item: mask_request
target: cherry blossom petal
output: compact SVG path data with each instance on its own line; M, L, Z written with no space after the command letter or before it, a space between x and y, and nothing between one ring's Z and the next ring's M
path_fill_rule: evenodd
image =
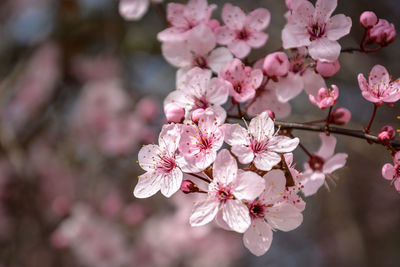
M309 53L313 59L318 60L325 62L332 62L336 60L339 56L341 47L339 43L336 41L329 40L328 38L321 38L316 40L312 41L309 47Z
M186 29L184 28L170 27L172 28L168 28L162 31L157 34L157 39L162 42L177 42L185 40L186 35Z
M209 27L208 28L205 24L201 24L191 29L188 35L187 44L190 48L191 51L195 52L196 55L201 55L203 56L207 54L216 47L216 38L214 34Z
M385 67L381 65L375 65L372 69L369 75L369 86L374 88L375 87L387 87L390 81L389 75Z
M264 112L259 115L251 120L248 128L248 132L254 137L261 140L265 138L265 137L269 137L273 135L275 130L274 129L274 123L272 119L269 116L267 112Z
M220 182L223 184L228 184L234 180L236 179L237 173L237 169L238 169L236 160L235 159L230 153L227 149L223 149L218 153L213 166L213 176L215 181Z
M400 192L400 179L396 179L394 182L394 186L397 191Z
M185 7L185 5L176 3L168 3L167 8L167 21L176 27L187 27L187 21L184 16L183 14Z
M300 75L289 72L287 76L285 77L281 77L277 83L271 83L274 88L276 93L277 99L281 102L287 102L295 97L300 94L304 86L303 79Z
M261 219L256 219L252 221L251 225L248 229L243 236L243 240L245 247L249 249L251 253L257 256L261 256L262 255L269 250L272 242L273 234L271 227L265 222Z
M285 153L284 156L286 163L289 167L293 164L293 153Z
M316 154L324 159L327 159L331 157L334 153L335 148L337 139L333 136L332 135L328 136L324 133L321 133L320 135L321 143L322 141L321 146L319 150Z
M363 74L359 74L358 76L358 80L359 86L362 91L364 91L368 90L368 83L366 79Z
M188 48L187 43L183 42L163 42L162 45L162 53L165 59L172 65L178 67L182 67L191 66L193 61L193 55Z
M398 151L395 155L393 160L394 164L396 164L400 165L400 151Z
M169 152L169 156L172 156L178 147L179 142L180 140L180 136L181 136L179 128L174 124L168 124L163 126L162 130L159 136L159 147L163 150L165 150L168 154Z
M223 47L219 47L219 48L214 49L210 54L207 59L208 66L216 73L222 68L226 66L233 58L233 56L231 52L227 48Z
M228 225L232 230L240 233L244 233L247 230L251 223L251 219L249 214L248 207L239 200L237 199L231 199L233 200L229 200L225 203L223 205L222 211L223 219Z
M156 172L148 172L138 177L139 179L137 184L134 189L134 196L137 198L147 198L153 195L159 191L161 187L162 180L162 175Z
M395 170L394 166L388 163L384 165L382 169L382 175L385 179L390 180L392 180L395 174Z
M236 30L242 30L246 20L246 15L241 8L232 5L232 4L228 3L224 5L222 12L222 18L225 24L230 28Z
M206 224L212 221L216 215L218 211L218 209L219 203L213 198L208 198L204 200L196 203L192 209L192 213L190 217L190 225L193 226L201 226Z
M247 41L237 40L233 40L232 42L228 44L228 48L236 57L241 59L245 57L249 54L251 49L249 45L245 42Z
M314 20L317 21L323 22L327 22L334 10L336 9L337 5L337 0L317 0L316 4L315 5Z
M315 194L322 185L324 184L325 180L325 175L321 172L312 172L311 170L308 172L304 172L303 175L303 181L302 183L304 187L302 188L302 192L303 192L305 196L309 196Z
M249 144L249 139L247 130L241 126L237 124L224 124L223 128L225 135L225 142L232 146L245 145Z
M345 166L347 159L348 155L344 153L338 153L336 154L325 162L323 168L323 172L326 173L331 173L336 170Z
M222 26L217 29L216 34L217 42L222 45L227 45L232 42L235 38L236 37L235 32L228 27L226 26Z
M238 159L240 163L244 164L248 164L252 162L254 158L254 154L250 147L249 146L241 145L233 145L232 148L232 152Z
M311 43L309 35L305 27L294 24L286 24L282 31L282 36L283 48L286 49L298 47L307 46Z
M218 226L225 230L229 231L233 231L225 221L224 221L222 212L218 212L215 218L215 221Z
M328 39L333 40L337 40L348 34L350 31L352 24L351 18L346 16L343 14L337 14L329 19L326 26L326 31Z
M253 31L261 31L267 27L269 25L271 16L270 17L270 13L267 9L263 8L257 8L248 14L246 18L246 26L252 30Z
M138 154L138 156L139 166L146 171L151 172L155 170L159 158L158 155L162 153L162 151L158 145L145 145L145 146L141 148Z
M249 38L246 42L250 47L255 48L259 48L261 47L267 42L268 38L268 34L263 32L252 32Z
M290 17L291 22L303 27L308 25L309 21L312 21L315 11L315 9L312 3L308 1L298 1L292 8L294 9L291 16Z
M170 171L170 172L163 175L161 181L161 192L164 196L168 198L173 195L173 194L179 190L182 183L182 179L183 175L181 170L178 168L174 168L174 169Z
M253 200L257 197L264 191L265 185L265 181L259 175L254 172L250 171L243 171L245 172L240 172L237 177L235 184L234 183L233 193L238 199L243 200Z
M303 74L301 77L302 77L304 86L304 90L305 90L307 94L316 95L318 94L318 90L321 88L327 88L325 81L325 79L319 74L318 74L313 70L308 68Z
M387 96L382 98L382 101L386 103L392 103L397 102L400 98L400 89L396 89L398 90L393 92Z
M124 19L129 20L140 20L144 15L147 11L149 6L149 0L120 0L119 7L119 12Z
M277 98L275 94L274 90L265 90L261 95L257 96L253 104L249 107L248 111L247 111L250 116L255 116L260 113L267 109L269 109L275 113L276 118L278 118L278 119L287 117L291 112L291 107L289 103L281 103Z
M262 177L265 179L265 190L260 197L261 201L265 203L269 203L272 204L282 198L283 193L285 190L286 182L286 178L282 170L271 170L266 174Z
M281 161L281 157L276 153L267 151L260 154L256 154L254 160L255 167L261 170L268 171L272 169L272 167L279 163Z
M295 138L291 138L284 136L276 136L272 138L271 142L274 143L268 147L272 151L279 153L283 153L292 152L297 147L299 143L299 139L297 137Z
M303 217L301 213L294 205L287 203L283 202L272 207L268 209L268 214L267 212L266 218L268 222L273 228L278 229L282 231L289 231L293 230L299 226L303 222Z
M221 78L212 78L207 88L207 100L211 103L215 105L222 105L227 101L229 94L229 90L231 86L231 84L223 79Z

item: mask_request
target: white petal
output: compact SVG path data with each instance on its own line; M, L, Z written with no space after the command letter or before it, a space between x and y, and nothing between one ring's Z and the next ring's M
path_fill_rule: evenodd
M190 225L193 226L201 226L206 224L212 221L216 215L218 211L218 207L219 203L213 198L208 198L204 200L195 204L192 210L192 213L190 217Z
M304 187L302 188L302 192L303 192L305 196L309 196L315 194L322 185L324 184L325 180L325 175L321 172L315 172L309 171L311 172L304 172L303 175L303 179L302 183Z
M260 200L264 203L272 204L282 198L285 189L286 183L286 178L282 170L271 170L266 174L262 177L265 179L265 190L261 196L260 194Z
M298 227L303 221L303 217L301 213L294 205L284 202L273 206L273 207L269 208L267 213L266 218L268 222L273 228L278 229L284 231L290 231Z
M299 75L289 72L287 76L285 77L279 78L279 80L277 83L273 82L272 86L275 90L277 98L279 101L284 103L294 98L301 93L302 90L304 86L302 77Z
M267 252L270 247L272 242L273 234L271 227L265 222L261 219L255 219L250 226L243 236L243 242L246 248L250 249L250 252L257 256L260 256Z
M138 177L139 178L138 182L135 187L134 192L134 196L137 198L147 198L153 195L159 191L161 186L161 180L162 176L156 172L148 172Z
M169 156L173 156L178 146L180 140L180 136L181 136L179 127L175 124L167 124L165 125L164 125L159 136L159 145L161 149L166 150L169 154Z
M235 178L236 180L237 172L237 163L235 159L230 153L227 149L222 149L218 154L215 160L213 167L213 174L214 180L223 184L228 184L234 180Z
M187 42L180 41L182 42L163 42L162 47L161 45L162 50L162 54L167 61L172 65L176 67L187 67L192 66L193 60L193 55L189 49L188 48Z
M327 89L327 86L323 77L319 74L318 74L313 70L308 68L306 70L301 77L302 77L303 82L304 86L304 89L308 95L309 94L316 96L318 93L319 89L323 87Z
M316 40L312 41L309 47L309 53L313 59L318 60L325 62L332 62L339 58L340 51L341 47L340 44L336 41L329 40L328 38L321 38Z
M183 176L182 172L179 168L175 168L168 173L169 174L164 174L161 181L161 193L165 196L169 198L171 196L180 189L180 187L182 183L182 176Z
M257 197L264 191L265 187L265 183L264 179L254 172L250 171L243 171L245 172L240 172L240 174L238 174L237 178L234 184L232 184L232 191L236 198L243 200L253 200Z
M292 152L297 147L299 143L299 139L297 137L295 138L291 138L284 136L276 136L271 138L272 145L267 148L271 151L273 151L279 153L283 153Z
M279 163L281 161L281 157L276 153L267 151L260 154L256 154L255 156L254 163L257 168L261 170L268 171L272 169L272 167Z
M231 52L227 48L223 47L219 47L219 48L214 49L209 55L207 59L207 63L210 68L216 73L218 73L220 69L226 66L233 58L233 56Z
M246 145L249 143L248 139L248 133L246 129L237 124L224 124L223 128L225 135L225 142L232 146L242 145Z
M252 162L254 158L254 154L253 152L249 146L239 145L233 145L231 150L233 154L237 157L240 163L244 164L248 164Z
M223 215L223 219L228 225L231 229L235 231L240 233L244 233L248 228L250 226L251 220L249 213L248 207L239 200L237 199L233 199L235 200L229 200L225 203L223 205L222 211Z
M162 151L158 145L145 145L145 146L141 148L138 154L138 156L139 166L146 171L151 172L155 170L157 166L157 165L161 159L157 156L162 153Z
M269 116L267 112L264 112L259 115L251 120L248 129L249 133L257 139L262 140L266 138L264 137L269 137L273 135L274 133L274 123L270 117Z
M332 135L328 136L324 133L321 133L320 136L321 142L322 140L321 146L319 150L316 154L324 159L327 159L331 157L334 153L335 148L336 144L336 138L333 136Z
M326 161L323 166L323 170L321 170L325 173L331 173L336 170L345 166L347 159L348 155L345 153L337 153Z
M348 34L350 31L352 24L351 18L346 16L343 14L337 14L329 19L327 24L326 27L327 37L331 40L337 40Z
M149 6L149 0L121 0L119 4L119 12L122 17L127 20L137 20L141 19L146 12Z

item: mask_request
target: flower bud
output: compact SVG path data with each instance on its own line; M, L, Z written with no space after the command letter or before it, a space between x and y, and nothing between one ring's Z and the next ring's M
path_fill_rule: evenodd
M196 184L189 180L183 180L180 188L183 193L187 194L195 192L200 192L200 190L197 186Z
M381 143L386 145L390 143L390 141L394 139L396 135L395 131L393 127L389 125L385 125L381 130L378 136L378 139Z
M276 52L268 55L266 57L263 64L263 70L265 75L272 77L278 77L286 75L288 73L290 65L288 58L286 54L282 52Z
M179 123L183 121L185 114L185 110L181 107L176 104L172 103L168 103L164 108L164 112L168 122L172 122Z
M378 19L375 13L371 11L366 11L362 13L360 17L360 24L365 28L370 28L377 24L378 23Z
M337 108L331 113L331 114L329 122L333 124L341 125L345 125L346 124L350 121L351 117L351 113L348 109L341 107Z
M374 42L381 46L386 46L395 40L396 36L396 31L394 25L386 20L382 19L379 19L378 23L371 28L368 33L368 42Z
M268 110L263 111L266 112L271 119L274 120L275 118L275 113L273 112L274 111Z
M199 109L194 110L191 115L191 117L192 121L197 122L198 122L198 121L200 118L205 112L205 110L201 108L197 108Z
M319 74L325 78L328 78L332 76L337 73L340 69L340 65L338 60L337 60L333 62L325 62L317 61L316 70Z

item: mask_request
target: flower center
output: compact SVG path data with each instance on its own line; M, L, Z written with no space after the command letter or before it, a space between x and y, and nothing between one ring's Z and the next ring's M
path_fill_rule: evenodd
M267 148L267 142L263 141L260 141L253 139L251 141L250 147L254 153L260 153L264 152Z
M164 173L168 173L173 170L176 165L175 159L172 157L161 157L162 160L159 166L158 167L159 170Z
M307 28L308 34L309 32L310 38L311 40L315 40L320 38L324 36L325 32L325 24L319 24L318 22L314 22L314 23L308 26Z
M200 149L202 150L206 150L212 147L213 142L212 138L205 136L202 135L200 140L199 145L198 143Z
M205 109L209 107L209 104L207 100L203 98L196 98L194 101L194 107L195 105L194 109L200 109L198 108Z
M195 58L194 61L194 66L197 66L203 69L207 68L208 64L207 66L207 62L205 58L201 56L199 56Z
M216 195L218 200L222 202L225 202L230 199L233 199L234 197L231 192L230 189L231 188L223 187L218 190Z
M251 202L253 203L248 204L248 208L249 208L250 215L253 219L257 218L261 218L264 217L267 206L258 201Z
M395 177L396 178L400 178L400 165L396 165L395 170L394 178Z
M240 40L247 40L249 37L249 35L247 31L245 30L247 29L243 29L237 33L237 38Z
M310 157L310 158L308 162L309 165L312 170L317 171L321 171L323 167L324 161L324 159L314 154Z
M236 83L234 86L234 90L238 93L240 94L242 90L242 84L240 83Z

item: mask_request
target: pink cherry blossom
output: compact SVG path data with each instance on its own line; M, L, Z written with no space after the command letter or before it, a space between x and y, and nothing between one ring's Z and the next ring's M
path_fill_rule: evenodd
M222 147L224 136L224 132L218 119L215 113L209 110L200 117L197 125L192 122L182 126L182 132L179 144L179 149L186 161L190 164L202 170L203 170L213 163L217 155L217 151Z
M336 85L332 85L332 89L330 88L321 88L318 93L318 96L316 97L312 95L309 95L309 99L313 104L317 106L321 109L325 109L325 108L334 106L336 104L338 96L339 96L339 90L337 86Z
M274 88L279 101L285 103L289 101L299 95L303 89L309 94L316 95L319 89L326 86L325 81L322 76L309 67L311 65L315 63L306 56L307 50L304 48L296 50L293 54L289 56L290 67L287 75L283 77L279 77L278 81L271 80L267 86Z
M396 133L393 127L389 125L385 125L381 130L379 134L378 135L378 139L381 143L386 145L390 143L391 140L395 139L396 135Z
M277 52L267 55L266 57L263 64L263 72L268 76L273 77L277 77L284 76L288 73L290 66L290 64L288 58L286 54L282 52Z
M189 31L198 25L202 23L206 25L210 23L210 18L213 11L217 6L214 4L208 6L207 0L190 0L186 5L182 4L174 3L169 3L167 7L167 19L171 26L158 34L157 39L163 42L178 41L182 41L186 39Z
M222 213L222 220L233 230L242 233L246 231L250 225L251 221L248 207L241 201L246 200L253 201L264 189L265 184L263 179L255 173L250 171L238 171L237 163L227 149L222 149L218 154L213 166L213 180L208 186L208 194L194 205L190 221L191 226L199 226L204 225L210 222L214 219L218 212Z
M248 203L248 207L251 218L251 225L243 236L243 240L244 244L254 255L259 256L263 255L269 249L271 245L274 230L290 231L298 227L303 222L303 217L300 210L293 205L287 202L281 202L283 192L285 191L286 180L284 174L281 170L272 170L262 177L266 180L264 192L255 200Z
M268 171L272 169L272 167L279 163L281 160L279 153L285 153L293 151L297 146L299 142L299 138L291 138L284 136L278 136L275 134L274 123L270 118L267 112L264 112L251 120L247 130L239 125L237 124L224 124L225 138L225 142L232 146L232 153L236 156L241 163L246 164L253 162L258 169Z
M315 194L320 187L324 184L329 189L328 184L326 180L328 177L333 183L338 179L332 172L345 166L347 158L347 154L341 153L334 154L336 143L336 138L332 136L327 136L323 133L321 133L320 136L322 143L320 148L318 152L312 155L312 156L306 164L305 162L305 168L302 176L303 180L302 185L303 183L304 188L302 190L305 196L309 196Z
M187 72L184 77L179 83L179 86L176 91L171 92L164 101L164 108L170 103L173 103L185 109L186 110L185 114L186 118L190 120L192 111L199 108L206 109L213 106L218 112L221 117L221 121L225 120L226 113L224 109L219 107L227 101L229 88L231 87L230 83L220 78L211 78L212 74L210 70L203 70L197 67Z
M263 77L262 71L258 69L254 69L254 70L250 67L244 65L240 60L235 58L226 66L219 71L218 77L224 79L230 83L231 85L229 89L229 95L233 97L236 102L244 102L251 99L255 96L256 89L258 89L262 83Z
M380 65L375 65L372 69L368 76L369 76L368 83L363 74L358 74L358 81L360 88L362 92L362 96L367 100L371 102L379 105L383 103L394 103L400 99L400 79L392 81L385 67Z
M286 49L298 47L307 46L309 50L309 53L313 59L323 61L334 62L339 56L341 47L337 40L349 33L352 23L350 18L342 14L340 14L330 17L337 5L337 0L317 0L315 7L308 1L302 1L295 6L285 27L282 32L283 47Z
M146 145L140 150L138 155L140 167L147 172L139 177L139 180L134 190L135 197L140 198L146 198L152 196L160 190L164 196L169 197L179 190L183 176L182 171L178 165L177 155L176 151L179 143L180 131L177 125L174 124L164 125L159 137L159 145Z
M194 28L189 32L186 40L178 42L164 42L162 45L162 51L163 55L169 63L177 67L184 68L200 67L201 68L209 68L216 72L217 72L224 66L234 58L231 53L226 47L221 47L214 49L216 45L216 38L211 29L204 24L200 24Z
M370 28L377 24L378 23L378 19L375 13L371 11L365 11L361 14L360 19L360 24L365 28Z
M386 46L395 40L397 34L395 28L393 24L384 19L379 19L378 23L368 30L368 33L367 42L371 43L372 42L376 43L381 46Z
M394 184L395 187L398 192L400 192L400 152L397 152L394 157L393 160L393 165L389 163L385 164L382 169L382 175L385 179L390 180L392 184Z
M268 34L261 32L269 25L270 19L270 12L264 8L258 8L251 12L246 16L245 12L240 8L228 3L224 5L222 12L222 18L225 24L226 25L219 28L216 33L218 44L227 45L228 49L238 58L245 58L250 52L251 48L258 48L264 45L268 38Z

